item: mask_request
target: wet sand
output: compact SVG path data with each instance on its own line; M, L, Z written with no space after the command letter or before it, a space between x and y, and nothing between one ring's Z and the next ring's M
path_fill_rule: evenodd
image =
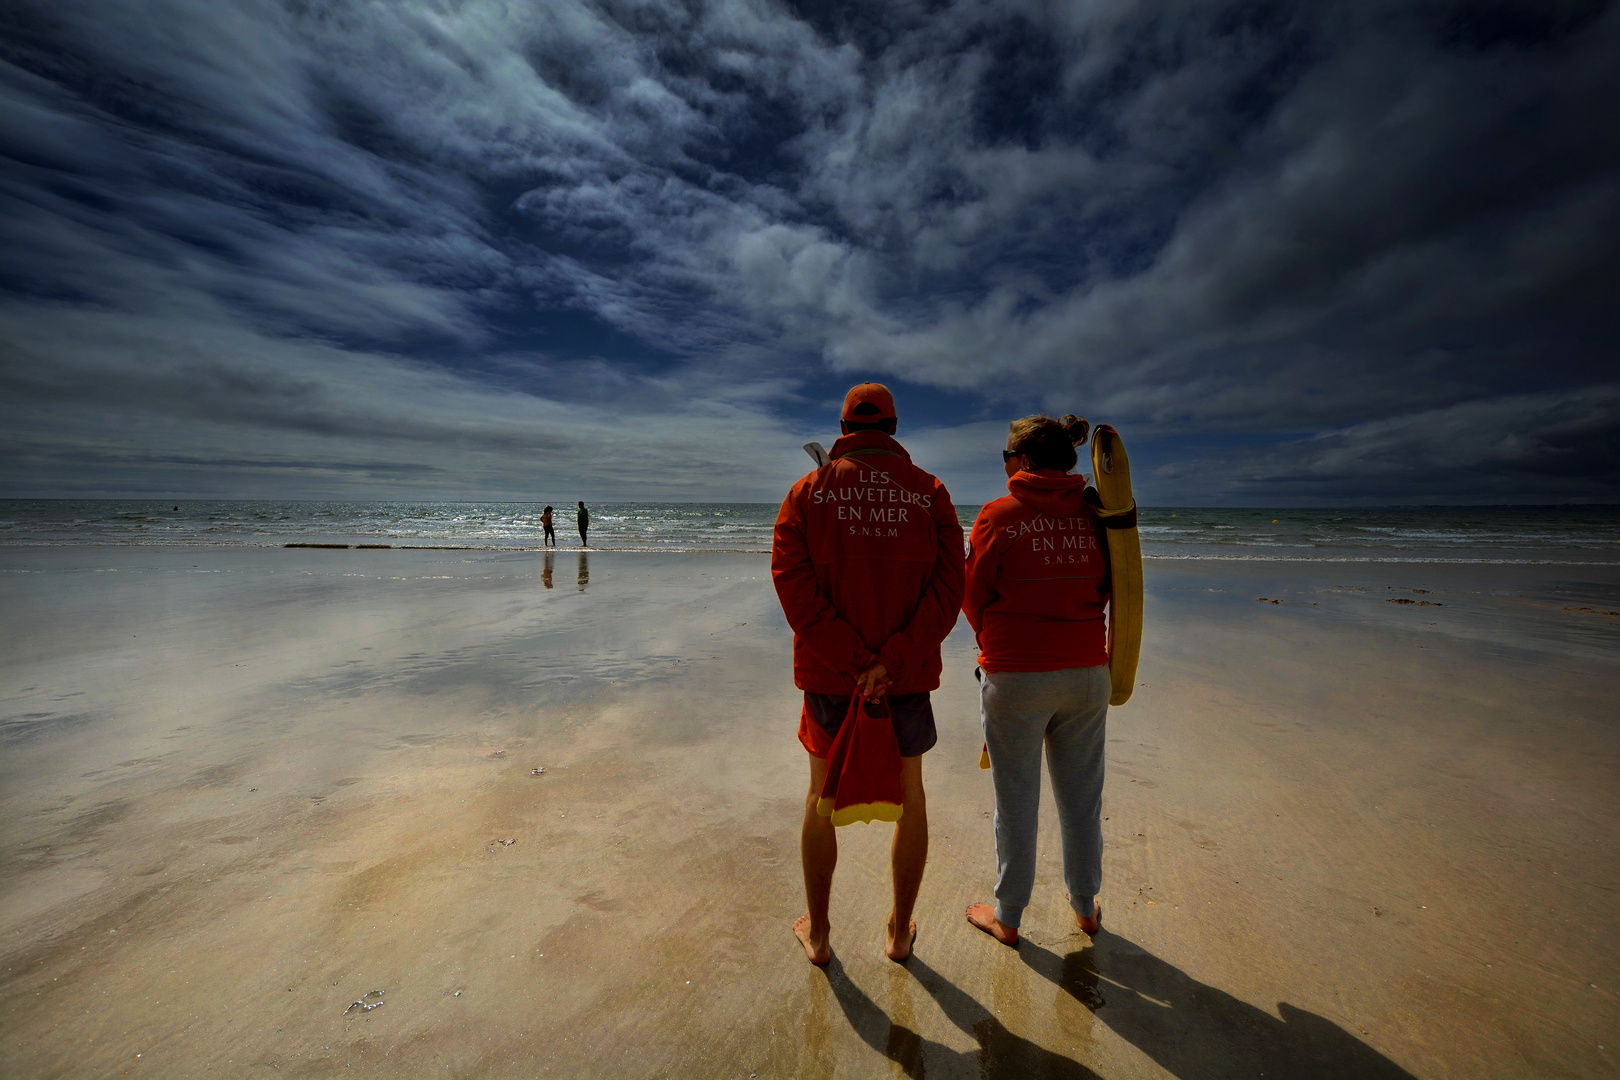
M1041 874L1016 952L968 927L961 910L992 888L991 786L980 770L971 639L959 625L936 702L942 737L925 764L933 842L915 959L903 968L882 958L889 827L847 827L833 902L836 960L826 973L807 966L788 926L803 909L796 840L805 772L784 627L761 555L591 555L510 553L75 548L0 552L0 1075L26 1077L299 1075L371 1070L399 1076L1612 1076L1620 1045L1620 617L1616 569L1151 563L1141 689L1110 716L1103 933L1094 941L1067 928L1055 833L1043 832ZM374 989L384 1007L343 1012Z

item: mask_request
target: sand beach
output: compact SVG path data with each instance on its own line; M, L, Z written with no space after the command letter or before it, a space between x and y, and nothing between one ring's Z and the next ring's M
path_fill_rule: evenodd
M1103 931L1094 941L1067 925L1054 833L1043 832L1041 874L1016 952L971 929L961 911L993 885L990 782L980 770L972 638L959 622L936 700L941 742L925 761L933 841L914 960L902 967L882 957L889 827L845 828L833 904L835 963L812 969L788 929L803 907L797 848L804 770L786 630L762 554L13 546L0 563L0 1074L10 1077L458 1076L793 1077L1613 1076L1620 1072L1620 578L1617 567L1150 561L1141 683L1133 701L1110 712Z
M4 5L0 111L0 1080L1620 1080L1620 1L22 0ZM886 958L893 824L837 832L830 961L821 957L826 831L809 822L815 913L809 916L801 852L808 773L791 639L769 564L779 518L796 622L816 641L799 677L837 689L857 650L821 600L875 646L869 687L932 672L943 568L936 541L990 508L962 577L1007 680L997 723L1016 949L965 918L996 898L993 774L978 767L983 740L975 640L960 618L944 645L937 746L902 768L902 888L909 904L926 808L927 859L904 963ZM1049 775L1032 902L1014 920L1028 863L1030 749L1040 688L1065 687L1071 706L1093 665L1104 552L1126 659L1142 638L1134 696L1106 716L1101 928L1079 928L1065 894ZM858 752L830 810L894 816L891 762ZM1094 712L1070 723L1063 780L1096 778Z

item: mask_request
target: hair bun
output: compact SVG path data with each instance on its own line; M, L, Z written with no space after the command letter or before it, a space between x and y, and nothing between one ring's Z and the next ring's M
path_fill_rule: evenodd
M1078 417L1073 414L1066 414L1058 421L1072 444L1078 445L1084 443L1090 428L1089 422L1084 417Z

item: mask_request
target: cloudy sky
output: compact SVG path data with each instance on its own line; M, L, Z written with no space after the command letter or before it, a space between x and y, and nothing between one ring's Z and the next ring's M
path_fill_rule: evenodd
M902 409L902 440L967 503L996 494L1006 421L1034 410L1075 411L1122 431L1143 503L1272 505L1620 500L1620 3L1409 0L787 3L776 0L11 0L0 22L0 496L774 499L808 464L799 443L834 438L841 391L864 377L889 381Z

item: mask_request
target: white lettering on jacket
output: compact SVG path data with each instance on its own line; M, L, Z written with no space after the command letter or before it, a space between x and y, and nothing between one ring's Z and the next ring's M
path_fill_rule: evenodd
M838 520L861 520L877 522L902 522L909 521L908 510L902 507L867 507L838 505Z
M885 472L856 469L856 480L858 485L885 485L877 486L830 487L812 490L811 501L813 505L857 503L871 505L883 503L898 503L927 509L932 505L932 495L920 495L895 486L891 477ZM907 520L903 515L883 520Z
M1030 551L1053 551L1058 549L1084 551L1091 550L1099 550L1095 538L1091 536L1053 536L1036 536L1031 538Z
M1009 540L1015 541L1031 533L1040 534L1053 532L1082 531L1084 527L1080 517L1074 516L1060 519L1038 516L1003 528ZM1096 547L1094 537L1086 537L1092 542L1085 546Z

